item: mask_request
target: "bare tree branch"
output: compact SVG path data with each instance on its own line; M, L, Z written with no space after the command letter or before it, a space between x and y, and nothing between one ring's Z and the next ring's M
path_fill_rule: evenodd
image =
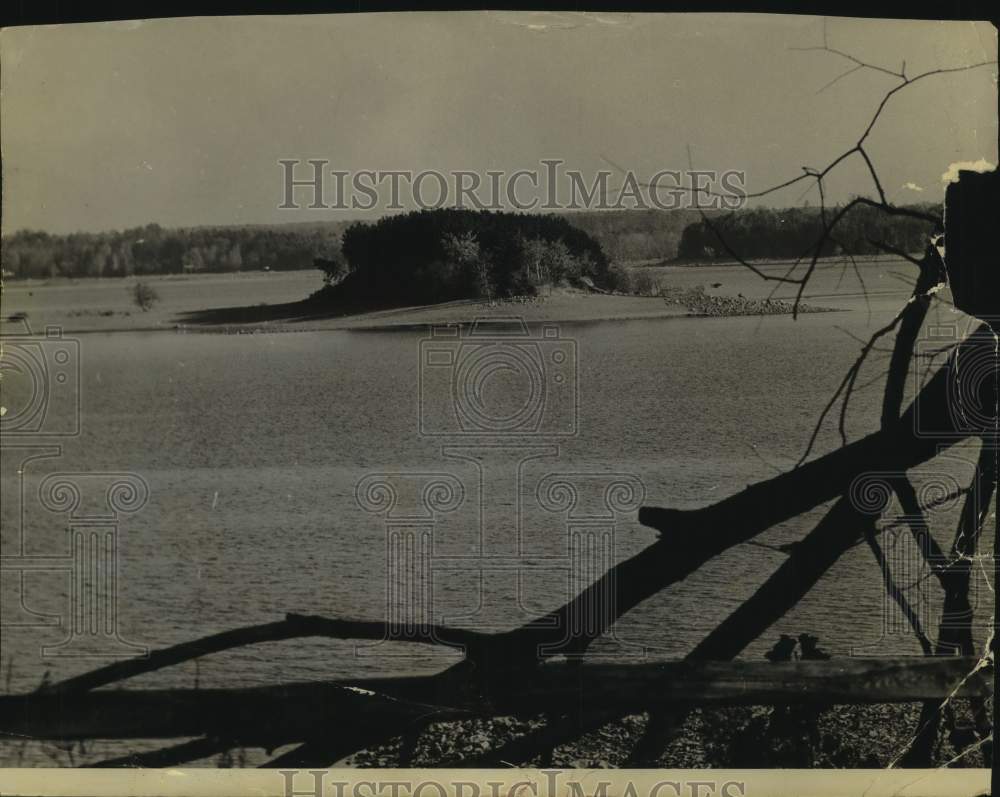
M343 620L294 614L287 614L285 620L230 630L153 652L147 657L120 661L45 687L48 692L69 693L90 690L217 652L254 644L309 637L367 640L382 640L387 638L390 628L383 622ZM456 647L478 647L486 637L481 633L443 627L430 627L400 637L399 641Z

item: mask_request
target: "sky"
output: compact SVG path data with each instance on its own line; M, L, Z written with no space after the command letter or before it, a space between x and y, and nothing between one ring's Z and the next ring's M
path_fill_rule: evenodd
M588 176L612 164L645 177L663 169L743 170L750 192L824 165L856 141L884 94L901 80L883 72L863 68L827 85L854 65L839 55L809 48L826 43L876 66L912 75L997 59L997 31L988 23L866 20L766 15L647 15L451 12L445 13L205 18L4 29L0 34L4 234L26 227L60 233L120 229L156 222L165 227L344 220L380 214L347 209L283 209L283 160L323 159L337 170L538 170L541 159L557 158ZM891 98L867 145L891 202L941 201L944 175L955 162L998 161L996 65L920 80ZM831 175L825 190L830 203L874 190L862 160L854 157ZM771 205L817 204L820 198L803 183L767 198Z

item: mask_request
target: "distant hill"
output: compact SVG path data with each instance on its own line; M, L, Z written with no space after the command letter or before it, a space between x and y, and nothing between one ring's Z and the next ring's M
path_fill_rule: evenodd
M35 231L22 231L2 237L3 275L18 278L124 276L147 274L304 269L313 267L317 259L339 258L344 233L358 222L352 219L323 222L294 222L281 224L218 226L165 229L156 224L121 231L56 235ZM596 241L609 262L618 263L632 261L707 260L728 256L698 210L663 210L576 211L555 214ZM760 209L732 212L709 211L735 250L745 257L796 257L818 231L819 218L817 209ZM837 236L855 255L871 251L872 236L911 251L920 249L929 224L904 217L891 217L869 208L850 214ZM940 214L940 206L925 205L920 208Z
M701 215L697 210L679 209L675 210L635 210L579 211L560 214L570 223L586 232L600 243L607 257L614 262L652 260L671 260L677 257L683 231L688 226L701 221ZM717 216L719 211L709 211L710 216Z
M191 227L167 229L155 224L119 231L58 235L26 230L2 237L2 257L4 272L16 278L99 277L168 273L220 272L248 270L292 270L312 267L316 258L329 258L339 255L343 233L357 222L351 219L326 222L295 222L280 224ZM611 261L674 258L684 227L700 218L695 211L622 211L555 213L596 240Z
M85 277L108 277L153 274L220 272L252 270L292 270L310 268L317 257L333 256L339 253L341 236L351 221L315 224L254 225L165 229L156 224L114 232L53 235L44 232L22 231L2 238L3 270L16 278Z
M853 206L839 218L832 236L824 236L824 221L818 208L769 209L765 208L738 211L710 221L700 220L683 228L676 256L687 261L731 259L733 252L746 259L792 259L812 255L816 246L823 241L820 257L849 253L853 255L873 255L882 252L879 243L907 253L922 253L936 225L928 218L904 214L890 215L877 207L861 204ZM943 209L941 205L910 205L911 210L940 220ZM836 209L828 209L827 224L836 215Z

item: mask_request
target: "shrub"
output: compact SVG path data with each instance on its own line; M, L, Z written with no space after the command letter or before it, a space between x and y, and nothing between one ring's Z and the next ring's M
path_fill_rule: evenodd
M145 282L140 281L135 283L131 291L134 303L144 312L148 311L160 298L158 293L152 286Z
M322 271L324 275L324 282L328 285L336 284L346 277L350 270L345 260L340 255L333 255L331 258L325 258L319 257L314 259L313 263L314 267Z
M632 292L641 296L659 296L661 292L661 288L660 279L647 270L632 272Z
M633 289L634 281L632 272L628 269L620 264L613 264L608 271L606 283L608 290L618 293L633 294Z

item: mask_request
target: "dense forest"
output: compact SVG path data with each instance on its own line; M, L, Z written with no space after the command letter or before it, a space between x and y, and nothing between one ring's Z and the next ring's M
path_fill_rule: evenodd
M4 275L19 278L85 277L117 277L134 275L240 271L245 270L289 270L310 268L315 258L339 252L340 234L346 225L336 224L182 228L168 230L154 224L118 232L53 235L44 232L20 231L2 239L2 264Z
M678 245L677 260L699 260L728 259L727 247L745 259L790 259L809 255L811 246L821 239L822 217L817 208L770 209L762 208L737 212L685 226ZM881 251L873 242L878 241L905 252L918 253L923 251L932 226L929 222L906 216L890 216L878 208L864 205L856 205L848 211L837 226L836 236L828 239L822 255L873 255ZM938 216L942 213L942 205L924 205L919 210ZM838 207L827 210L828 218L836 214Z
M254 270L289 270L311 268L314 259L331 257L339 251L341 234L354 222L320 222L316 223L165 229L156 224L115 232L58 235L26 230L2 237L2 262L5 276L44 279L58 277L120 276ZM562 218L593 236L611 261L666 260L675 258L684 227L701 219L697 212L688 210L663 211L622 210L565 213Z
M2 237L2 264L5 277L32 278L145 275L252 270L289 270L311 268L317 258L337 260L345 232L354 226L354 240L361 241L363 228L407 233L417 245L431 247L418 256L379 242L371 251L403 259L383 265L390 270L406 264L426 269L433 260L442 260L441 240L423 221L413 226L420 213L389 217L370 226L346 221L291 224L165 229L155 224L116 232L57 235L36 231L21 231ZM586 254L594 262L579 267L605 269L604 262L726 259L727 255L712 227L719 231L734 250L749 258L793 258L802 255L809 242L816 240L821 217L817 208L757 209L729 213L711 212L706 223L695 210L633 210L576 212L543 216L506 213L487 214L494 221L474 223L480 246L497 261L491 265L496 290L516 289L505 282L519 270L510 264L525 240L561 241L571 256L578 259ZM905 251L921 252L928 224L902 216L888 216L863 205L852 210L838 226L837 236L824 254L837 254L842 250L861 255L875 253L871 240L883 240ZM433 211L443 231L460 235L470 232L474 211ZM358 264L367 257L359 243L351 254ZM940 214L941 205L924 205L921 209ZM496 236L521 234L503 242Z
M576 281L585 275L601 286L608 283L609 262L600 245L590 236L560 216L449 209L439 209L385 217L373 223L356 223L343 232L341 257L317 261L337 295L359 300L430 302L461 298L486 298L534 294L540 286Z

